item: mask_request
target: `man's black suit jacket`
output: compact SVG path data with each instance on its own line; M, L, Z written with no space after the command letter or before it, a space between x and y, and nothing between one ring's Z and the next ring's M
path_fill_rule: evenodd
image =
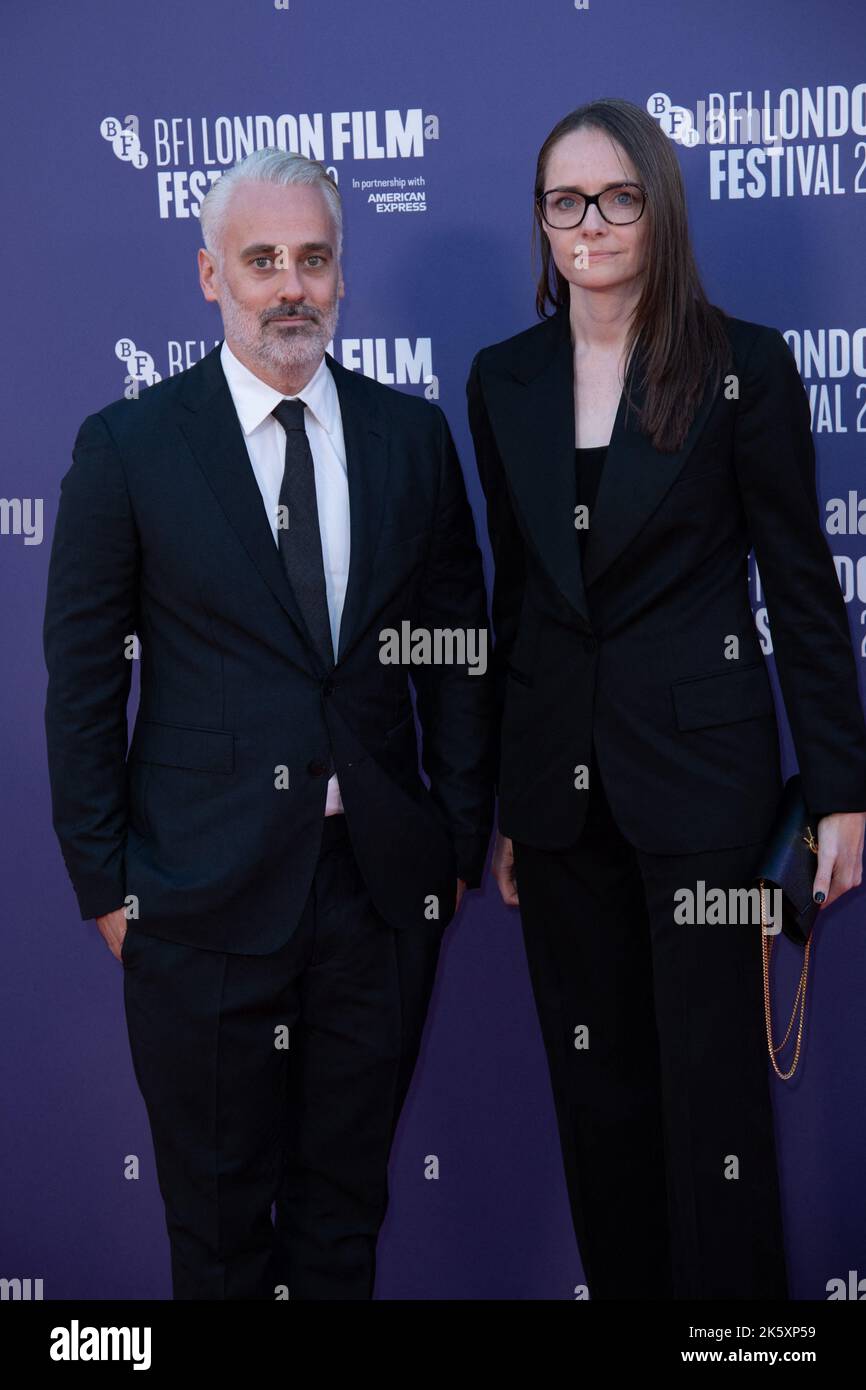
M337 385L347 454L351 536L350 567L336 665L324 670L311 644L276 547L216 347L195 367L86 418L64 477L50 562L43 640L49 678L45 713L54 822L83 919L107 913L135 898L140 930L188 944L259 955L287 941L308 897L321 839L330 752L337 772L352 845L376 907L393 927L445 925L453 914L457 876L479 884L493 817L489 678L459 666L382 665L379 632L387 628L485 629L488 623L481 560L458 457L442 409L326 361ZM132 633L140 638L140 704L127 759L127 708ZM415 684L428 789L420 775L409 675Z
M866 811L866 736L846 609L818 512L808 401L791 352L778 330L727 317L735 380L705 391L684 446L675 455L657 452L620 401L589 530L582 574L575 518L576 491L572 347L567 308L550 318L476 354L467 385L469 412L495 564L493 599L494 667L501 738L498 777L500 829L509 837L551 850L573 844L584 822L587 797L578 768L590 766L593 743L613 811L626 837L643 852L671 854L745 845L762 839L771 825L781 788L780 753L772 690L749 602L747 556L753 546L767 602L775 658L806 797L814 817L836 811ZM640 344L627 373L636 408L642 400Z

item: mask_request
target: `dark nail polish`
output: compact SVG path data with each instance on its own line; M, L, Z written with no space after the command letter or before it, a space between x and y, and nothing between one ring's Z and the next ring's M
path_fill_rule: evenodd
M814 901L818 903L822 903L825 899L825 893L820 890L814 894Z

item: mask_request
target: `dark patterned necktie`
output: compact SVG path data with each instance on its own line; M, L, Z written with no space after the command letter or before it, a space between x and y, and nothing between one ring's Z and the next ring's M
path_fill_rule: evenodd
M334 659L317 505L313 457L304 426L304 402L299 398L280 402L272 412L286 432L286 442L284 472L279 495L280 517L277 533L279 548L285 570L311 637L327 668L332 667Z

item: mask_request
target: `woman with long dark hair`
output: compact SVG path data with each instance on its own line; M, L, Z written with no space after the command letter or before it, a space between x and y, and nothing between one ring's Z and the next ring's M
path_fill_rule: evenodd
M551 132L538 154L534 220L542 254L536 304L542 323L477 353L466 390L494 560L495 669L500 700L499 827L493 867L504 900L520 908L529 968L550 1071L573 1219L591 1298L786 1298L787 1286L763 1010L760 925L736 917L780 801L781 765L772 692L749 601L747 557L753 546L765 592L779 677L819 847L814 892L825 908L861 879L866 796L866 736L845 606L818 514L808 402L791 353L778 330L729 316L707 302L691 250L680 168L670 141L646 112L624 100L604 98L569 113ZM727 914L703 910L713 888L731 908Z

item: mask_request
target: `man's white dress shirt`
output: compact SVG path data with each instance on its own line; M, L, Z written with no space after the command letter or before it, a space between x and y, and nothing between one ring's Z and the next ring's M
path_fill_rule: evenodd
M338 652L339 630L347 584L350 553L350 521L347 464L339 400L334 379L323 356L316 371L296 397L285 396L253 373L233 354L224 339L221 348L221 361L277 548L278 544L277 513L285 462L286 431L271 413L281 400L301 398L305 406L304 422L314 464L317 503L327 599L334 652ZM335 774L329 779L325 815L344 811Z

